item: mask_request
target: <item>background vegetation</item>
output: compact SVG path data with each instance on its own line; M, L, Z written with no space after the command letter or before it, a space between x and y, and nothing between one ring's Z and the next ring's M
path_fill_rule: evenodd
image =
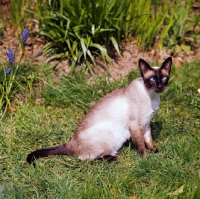
M30 29L29 34L34 37L43 37L47 42L44 48L44 54L50 55L48 60L66 58L70 60L73 73L76 65L81 64L82 68L66 77L57 78L48 64L41 64L37 68L28 60L24 60L24 43L17 50L13 49L13 53L20 51L20 60L14 60L14 64L6 61L0 63L0 174L0 198L119 198L144 199L153 198L189 198L198 199L200 192L200 155L199 151L200 133L200 98L199 94L200 82L199 62L184 66L180 68L173 68L169 88L162 94L161 107L152 122L153 136L157 147L161 149L161 153L155 154L148 153L146 157L141 159L136 152L132 143L128 142L119 154L119 161L112 164L98 161L82 162L73 157L60 156L45 158L37 161L37 167L33 168L25 162L26 156L29 152L38 148L57 145L68 141L72 135L77 123L81 120L95 101L115 89L126 86L131 81L140 75L138 71L132 72L122 79L111 81L108 74L98 78L91 77L85 71L93 72L93 68L96 64L96 58L110 62L115 53L121 53L126 42L130 40L136 40L141 49L158 49L168 48L173 49L174 54L181 50L189 54L191 49L199 47L199 24L200 18L198 5L195 9L193 0L185 1L181 0L167 1L104 0L91 1L87 0L78 1L55 1L37 0L33 1L11 0L12 24L20 41L23 29L33 22L38 25L38 29ZM3 29L11 25L0 19L0 43L4 42Z
M174 50L174 54L182 50L189 54L191 48L199 47L199 37L200 29L198 28L200 22L199 7L195 8L193 0L183 1L185 0L176 0L172 1L166 0L157 0L153 1L149 0L128 0L124 1L118 0L98 0L94 1L86 0L76 0L78 1L63 0L55 1L37 0L31 5L30 1L26 4L22 0L17 0L20 2L11 1L11 5L13 16L12 21L16 24L18 29L26 24L27 20L34 17L33 21L39 25L38 32L40 36L45 36L49 42L45 45L43 53L50 56L47 61L57 58L66 58L70 60L72 71L78 63L93 72L90 63L96 66L95 57L99 56L105 61L110 62L110 56L112 56L114 51L120 53L119 49L123 49L123 43L133 36L137 41L138 45L146 49L154 47L161 49L167 47ZM24 9L24 5L26 5L26 9Z

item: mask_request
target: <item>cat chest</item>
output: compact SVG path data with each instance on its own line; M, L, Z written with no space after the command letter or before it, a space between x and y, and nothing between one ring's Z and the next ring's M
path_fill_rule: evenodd
M147 117L147 121L152 119L156 113L158 109L157 107L156 109L152 109L150 113L149 113Z
M148 113L147 116L147 122L151 120L153 118L157 111L158 111L160 102L158 101L154 101L156 102L152 101L151 104L151 106L149 107L151 107L147 113Z

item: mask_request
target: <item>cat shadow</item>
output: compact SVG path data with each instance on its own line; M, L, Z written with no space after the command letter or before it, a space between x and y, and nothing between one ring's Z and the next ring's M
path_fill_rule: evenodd
M153 141L157 140L157 139L159 136L162 129L162 123L161 121L157 121L155 122L151 122L151 130ZM130 148L136 150L136 146L135 145L130 138L128 141L124 143L123 147L132 147Z
M158 136L159 138L160 133L162 130L162 122L161 121L157 121L155 122L151 122L151 129L152 137L154 141L157 140Z

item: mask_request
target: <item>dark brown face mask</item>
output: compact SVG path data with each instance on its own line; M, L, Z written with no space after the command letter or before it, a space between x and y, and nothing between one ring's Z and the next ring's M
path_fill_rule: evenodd
M167 86L170 74L172 62L172 58L170 57L163 62L163 63L161 67L152 67L146 62L142 59L139 60L139 66L141 74L142 77L145 85L148 90L152 90L158 93L161 93L165 88Z

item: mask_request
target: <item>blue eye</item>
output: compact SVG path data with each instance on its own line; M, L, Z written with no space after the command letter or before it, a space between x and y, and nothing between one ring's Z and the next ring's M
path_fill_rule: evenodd
M167 77L165 76L163 77L162 78L163 81L167 80Z
M153 81L154 81L156 80L152 77L148 80Z

